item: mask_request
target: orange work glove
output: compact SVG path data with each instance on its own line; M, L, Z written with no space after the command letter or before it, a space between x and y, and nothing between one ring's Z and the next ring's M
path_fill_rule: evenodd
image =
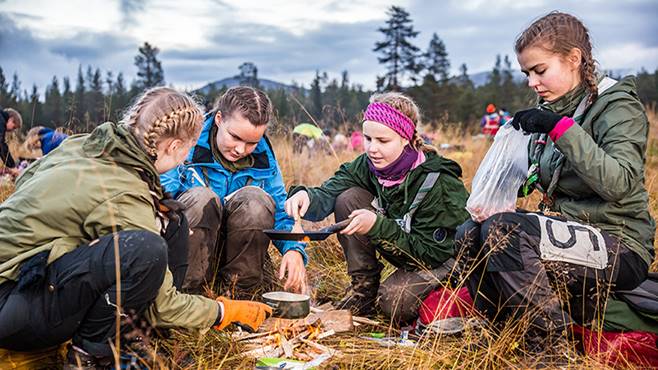
M253 331L257 330L266 318L272 314L272 308L265 304L253 301L239 300L233 300L223 297L218 297L216 300L222 303L224 308L222 321L217 325L213 327L217 330L222 330L232 323L239 324Z

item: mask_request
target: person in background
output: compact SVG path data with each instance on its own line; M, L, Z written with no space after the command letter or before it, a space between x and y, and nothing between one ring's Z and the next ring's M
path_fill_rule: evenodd
M481 122L481 128L483 134L489 137L494 137L496 134L501 124L501 117L498 113L494 104L488 104L486 108L486 114L482 117Z
M16 168L16 163L10 152L6 139L6 134L20 129L22 125L22 117L19 112L11 108L0 109L0 160L4 165L5 171L13 176L17 176L19 172Z
M30 150L34 150L41 149L42 155L46 155L60 145L68 136L68 135L60 131L45 127L37 126L29 130L26 136L26 147Z

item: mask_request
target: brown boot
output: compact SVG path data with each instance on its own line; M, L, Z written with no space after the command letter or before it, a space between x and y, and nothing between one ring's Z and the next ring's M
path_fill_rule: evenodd
M375 276L352 276L352 285L348 288L344 297L334 305L338 309L349 309L354 315L361 316L368 316L373 315L376 311L375 304L380 283L379 282L379 273Z

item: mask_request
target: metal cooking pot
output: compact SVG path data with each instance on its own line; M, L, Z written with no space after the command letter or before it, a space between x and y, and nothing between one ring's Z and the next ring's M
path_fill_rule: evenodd
M298 319L305 318L310 312L310 298L308 295L279 291L274 292L269 292L262 295L263 302L273 308L273 317L288 319Z

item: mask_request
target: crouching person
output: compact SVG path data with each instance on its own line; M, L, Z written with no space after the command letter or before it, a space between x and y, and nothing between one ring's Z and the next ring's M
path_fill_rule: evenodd
M352 280L351 289L337 306L360 315L372 314L376 299L382 311L396 322L405 323L415 318L421 302L450 272L453 262L453 239L456 227L468 218L465 205L468 194L461 180L461 168L453 161L443 158L431 147L425 145L416 130L420 120L419 110L411 99L399 93L387 93L373 96L364 114L363 131L365 142L365 152L353 161L342 165L336 173L319 187L312 188L301 186L293 188L286 204L286 211L295 218L301 217L318 222L333 212L337 221L351 219L351 223L337 236L346 257L348 272ZM378 260L377 253L398 269L380 285L381 264Z
M170 221L160 212L163 193L158 176L181 163L198 137L202 122L202 112L191 98L170 88L156 88L145 92L124 118L122 124L104 123L88 134L71 137L56 151L36 162L18 178L15 191L0 207L0 348L18 351L29 351L47 348L72 340L68 356L70 363L88 366L105 365L113 362L112 341L132 328L125 324L116 332L115 319L118 309L123 315L134 315L147 319L152 325L165 327L204 328L214 327L221 329L235 321L257 329L271 310L260 303L229 300L223 297L214 300L202 296L182 294L175 288L169 266L169 247L161 235L163 225Z
M189 267L183 286L185 290L192 292L202 291L207 285L220 287L220 291L234 297L250 298L265 290L269 290L272 283L268 251L270 241L262 231L268 229L291 230L294 221L284 211L284 203L287 196L279 167L269 140L264 135L272 114L271 101L262 91L249 87L241 86L232 88L219 98L212 113L207 115L200 137L184 164L162 175L164 188L186 206L185 213L192 231L189 247ZM306 256L303 243L276 241L274 244L283 256L278 277L283 278L287 274L286 289L301 291L305 283L305 264Z

